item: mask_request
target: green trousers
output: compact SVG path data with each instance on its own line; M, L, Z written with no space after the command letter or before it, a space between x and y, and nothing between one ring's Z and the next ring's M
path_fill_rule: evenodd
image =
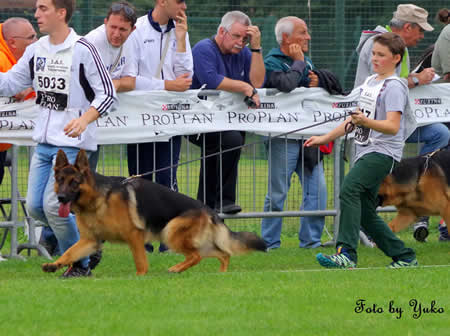
M376 244L384 253L395 261L399 259L411 259L415 258L415 253L413 249L405 247L404 243L395 235L384 221L376 214L378 190L383 180L390 172L393 167L394 162L393 158L383 154L377 153L369 153L360 158L346 176L344 180L340 194L340 216L339 229L336 246L341 246L348 251L350 257L357 263L357 255L356 251L358 245L360 228L363 227L365 232L371 237Z

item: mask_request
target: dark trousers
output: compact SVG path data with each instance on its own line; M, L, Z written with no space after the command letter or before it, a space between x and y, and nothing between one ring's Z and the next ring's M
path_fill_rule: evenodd
M245 132L237 131L226 131L222 132L206 133L199 136L195 135L189 136L189 141L202 148L202 156L214 155L200 161L201 166L200 171L197 199L203 202L211 208L219 208L221 204L221 200L220 193L222 193L222 205L224 206L235 203L236 197L236 188L238 172L238 165L241 152L240 148L219 155L220 150L224 151L233 148L239 147L243 145L245 141ZM219 168L222 164L222 169ZM219 179L222 175L222 180Z
M405 247L404 243L393 233L389 227L377 213L376 210L378 204L377 197L379 188L383 180L390 172L393 165L393 159L386 155L378 153L370 153L361 157L345 177L340 193L340 214L339 229L336 246L341 246L347 249L352 260L357 261L357 248L359 240L359 232L362 227L367 234L371 237L384 254L390 257L395 261L401 259L411 259L415 258L415 252L410 248Z
M6 158L7 151L2 151L4 152L0 152L0 185L1 185L4 175L4 169Z
M167 168L156 173L155 181L160 184L168 187L178 192L177 180L176 176L181 144L181 136L172 137L168 142L161 142L134 144L128 144L127 147L128 167L129 173L131 175L143 174L164 168ZM144 179L152 180L153 174L154 173L143 176Z

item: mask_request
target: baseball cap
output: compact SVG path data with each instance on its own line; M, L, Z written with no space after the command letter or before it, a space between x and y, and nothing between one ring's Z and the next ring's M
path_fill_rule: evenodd
M395 12L393 18L403 21L411 23L415 23L419 25L423 29L426 31L432 31L435 29L427 22L428 12L424 9L412 4L400 4Z

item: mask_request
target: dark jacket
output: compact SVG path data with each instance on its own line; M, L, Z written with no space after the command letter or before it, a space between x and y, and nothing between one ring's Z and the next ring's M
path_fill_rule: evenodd
M265 68L266 68L266 79L265 88L275 88L283 92L289 92L298 87L309 87L309 79L308 75L310 70L314 70L314 66L312 62L308 57L304 57L305 61L301 61L299 60L295 61L291 58L283 53L279 48L273 48L264 59Z

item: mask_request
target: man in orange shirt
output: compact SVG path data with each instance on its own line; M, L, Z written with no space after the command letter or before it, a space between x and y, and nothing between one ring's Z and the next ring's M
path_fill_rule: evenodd
M13 67L22 56L27 46L29 45L37 40L36 32L31 24L27 19L14 17L6 20L4 23L0 24L0 72L6 72ZM11 103L17 101L22 101L34 97L34 91L30 88L21 92L14 97L3 99L0 96L0 104ZM2 183L4 172L4 163L6 156L6 150L12 145L0 143L0 184Z

